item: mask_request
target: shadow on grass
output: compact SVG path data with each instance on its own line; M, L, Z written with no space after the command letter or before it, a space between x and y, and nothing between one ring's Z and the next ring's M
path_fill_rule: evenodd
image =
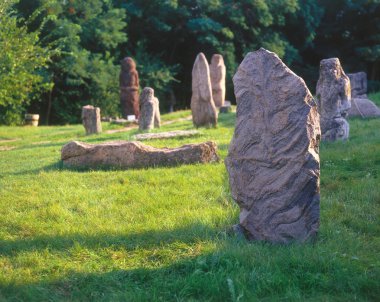
M37 236L32 238L28 238L16 240L0 240L0 255L5 256L13 256L23 252L42 251L47 249L51 251L66 251L78 244L82 247L92 249L112 247L122 247L128 250L133 250L137 248L142 248L146 249L168 245L174 242L180 242L188 244L194 243L202 240L211 239L226 231L221 228L219 229L208 226L201 223L194 223L180 228L167 230L149 230L137 233L119 233L115 234L105 233L95 235L77 234L46 236Z

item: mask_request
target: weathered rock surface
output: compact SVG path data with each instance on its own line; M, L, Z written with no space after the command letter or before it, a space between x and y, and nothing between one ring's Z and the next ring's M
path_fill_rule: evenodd
M133 59L129 57L125 57L121 62L121 71L119 76L120 88L120 101L122 114L123 118L127 119L128 115L135 115L137 119L139 116L139 78L138 73L136 69L136 65Z
M145 87L141 94L140 101L141 109L140 107L139 129L142 130L150 130L154 128L159 128L161 123L160 117L159 104L158 98L154 97L154 90L149 87Z
M101 133L102 131L101 119L100 112L100 108L89 105L87 105L82 107L82 121L87 135Z
M212 57L210 67L210 77L212 89L213 100L216 107L220 107L224 106L226 89L225 87L226 69L222 55L218 54L214 54Z
M153 133L135 134L134 139L141 141L145 140L158 139L178 138L179 137L188 137L197 135L201 134L196 130L176 130L174 131L163 132L157 133Z
M316 97L318 104L318 108L320 116L320 120L322 136L322 140L331 141L348 139L349 135L349 125L345 118L351 106L351 92L349 79L344 72L338 58L332 58L328 59L325 59L320 62L320 74L316 90Z
M362 98L366 98L367 88L367 74L364 72L359 72L357 73L347 74L348 78L350 79L351 93L351 97L354 98L358 97Z
M237 105L237 117L234 135L229 148L229 152L225 161L228 172L232 196L240 207L240 226L244 231L247 238L251 240L262 240L276 243L303 242L316 236L319 226L319 142L320 138L319 117L316 104L304 81L294 73L273 53L262 48L257 51L248 53L239 67L233 79Z
M347 74L348 78L349 76L351 87L351 107L348 112L348 117L360 117L365 118L376 117L380 117L380 110L373 102L368 99L367 94L367 76L365 72L357 72L359 73Z
M192 72L192 91L191 106L193 121L194 126L198 127L203 126L216 126L217 122L217 111L213 100L212 93L210 77L209 66L207 61L203 53L199 53L195 61Z
M74 141L63 146L61 153L61 158L65 167L90 168L94 169L99 168L113 167L125 169L134 168L158 166L169 166L183 164L215 162L219 160L217 153L217 145L213 142L208 142L196 144L190 144L182 146L178 148L156 148L145 145L139 142L119 141L96 144L90 144Z
M349 117L353 117L372 118L379 118L380 116L380 108L376 106L373 102L366 98L352 98L351 101L351 107L349 110Z

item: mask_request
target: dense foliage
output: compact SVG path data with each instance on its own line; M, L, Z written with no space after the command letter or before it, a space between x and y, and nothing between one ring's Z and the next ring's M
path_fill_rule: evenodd
M40 45L58 50L44 71L46 82L53 82L51 89L30 105L29 110L41 114L44 121L52 123L71 123L79 121L81 105L93 104L101 107L103 115L119 115L118 83L119 63L124 56L131 56L135 58L140 76L141 87L148 86L154 88L161 102L162 111L166 111L175 104L176 108L188 107L191 93L191 70L194 59L201 50L210 59L213 53L222 53L227 67L227 97L233 101L233 89L231 79L237 66L247 52L263 47L275 52L293 69L305 79L313 92L318 75L319 60L326 57L339 56L347 72L367 71L371 82L370 88L377 89L380 82L380 0L339 0L335 1L321 0L286 0L282 1L248 0L235 1L231 0L127 0L19 0L18 5L14 7L19 17L27 18L37 11L44 12L29 25L29 32L33 33L45 23L36 41L31 41L31 45ZM39 67L25 64L25 69L34 74ZM24 104L29 103L34 93L25 98ZM12 113L19 114L9 107Z

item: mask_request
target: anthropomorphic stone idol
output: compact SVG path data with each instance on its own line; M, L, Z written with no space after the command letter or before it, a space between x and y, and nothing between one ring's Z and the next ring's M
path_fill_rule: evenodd
M191 106L193 122L194 126L198 127L203 126L216 126L217 122L217 111L213 100L210 76L209 66L207 61L203 53L199 53L196 58L193 68L192 73L192 91Z
M149 87L145 87L141 94L140 100L140 104L141 108L140 107L139 130L150 130L156 127L160 127L160 120L159 103L158 99L154 95L154 90Z
M139 116L139 78L138 73L136 69L136 65L133 59L129 57L125 57L121 62L121 70L119 78L120 86L120 99L122 114L123 118L127 119L128 115L134 115L137 119Z
M347 74L350 80L351 88L351 107L348 112L349 117L360 117L365 118L376 117L380 117L380 111L379 107L377 107L375 103L368 99L367 94L367 76L365 72L359 72L357 73Z
M225 162L229 175L229 180L232 196L240 208L240 224L235 226L235 230L243 234L250 240L268 241L274 243L304 242L315 237L319 227L319 177L320 173L319 160L319 145L320 137L319 116L316 104L304 81L287 67L276 54L262 48L257 51L248 53L233 78L234 88L237 104L237 116L235 130Z
M102 131L101 119L100 112L100 108L89 105L87 105L82 107L82 121L87 135L92 134L101 133Z
M216 107L220 107L224 106L226 89L225 87L226 69L222 55L218 54L214 54L212 57L210 67L210 74L212 90L213 99Z
M331 141L348 139L349 135L349 125L345 118L351 106L351 92L349 79L344 72L338 58L331 58L329 59L325 59L320 62L320 74L316 89L316 97L318 104L318 109L320 114L321 124L322 140Z

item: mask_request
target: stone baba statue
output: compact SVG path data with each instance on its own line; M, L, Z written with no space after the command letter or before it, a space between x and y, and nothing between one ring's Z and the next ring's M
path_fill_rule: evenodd
M320 74L316 89L316 97L318 104L318 108L320 116L320 120L322 136L322 140L331 141L348 139L349 135L349 125L346 119L347 113L351 106L351 92L349 79L344 72L338 58L322 59L320 65Z
M82 121L87 135L101 133L102 131L101 119L100 112L100 108L89 105L87 105L82 107Z
M350 80L351 88L351 107L348 112L349 117L360 117L364 118L375 117L380 117L380 110L372 101L368 99L367 94L367 76L365 72L359 72L357 73L347 74Z
M145 87L141 94L140 101L141 111L140 109L139 128L141 130L150 130L156 127L160 128L160 120L159 103L158 99L154 95L154 90L149 87Z
M139 116L139 78L138 73L136 69L136 65L134 61L131 57L125 57L121 62L121 71L119 76L120 88L120 99L122 114L123 118L127 119L128 115L134 115L137 119Z
M213 99L216 107L220 107L224 106L226 89L225 87L226 69L222 55L218 54L214 54L212 57L210 67L210 75L212 90Z
M213 100L211 84L210 77L209 66L207 61L203 53L199 53L196 58L193 68L192 73L192 90L191 107L192 113L193 123L195 127L206 126L217 126L217 111Z
M240 224L233 229L245 235L247 239L265 241L276 243L304 242L315 237L319 227L319 177L320 173L319 156L319 145L320 137L319 116L316 104L303 79L292 72L280 59L276 54L262 48L257 51L248 53L239 67L233 78L234 90L237 102L237 117L235 130L225 162L229 175L229 180L232 196L240 208Z

